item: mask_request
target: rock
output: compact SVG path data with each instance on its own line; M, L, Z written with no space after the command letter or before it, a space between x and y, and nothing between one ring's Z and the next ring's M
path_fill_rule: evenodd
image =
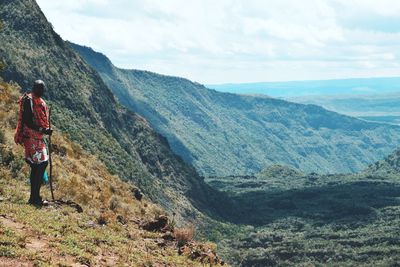
M206 246L199 244L195 242L191 242L191 243L186 244L181 247L178 248L178 254L181 255L186 255L191 259L195 261L198 261L204 264L212 264L210 265L219 264L223 265L225 264L217 254L211 249Z
M161 215L156 219L146 223L142 225L142 227L144 230L151 231L157 231L161 232L164 231L168 224L168 217L164 215Z
M61 200L57 200L53 203L54 202L49 202L49 205L54 205L54 204L59 206L64 205L70 206L71 207L75 209L77 211L75 212L81 213L83 212L83 208L78 204L72 201L68 200L67 201Z
M199 251L195 250L196 251L192 251L191 255L190 253L190 258L193 260L199 259L202 255Z
M159 247L166 247L167 245L167 241L163 239L157 239L156 242Z
M95 224L97 223L93 221L88 221L88 223L87 221L85 225L84 223L84 227L89 228L95 228L99 225Z
M174 235L172 234L174 233L172 233L168 231L169 232L167 232L163 235L162 236L163 239L167 241L174 241L175 239Z
M191 248L187 245L185 245L178 248L178 254L181 255L189 255L191 251Z
M134 197L139 201L141 201L143 197L143 194L140 189L136 188L135 188L133 192L134 193Z

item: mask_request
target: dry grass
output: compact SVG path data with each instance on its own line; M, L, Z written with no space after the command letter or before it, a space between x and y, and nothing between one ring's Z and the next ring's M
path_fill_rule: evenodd
M193 226L189 226L191 227L183 228L175 228L174 231L174 236L177 242L179 247L180 247L192 241L194 237L195 233L195 227Z
M93 155L88 154L79 146L57 131L53 136L53 169L55 193L56 199L70 200L79 204L83 207L84 212L78 214L69 207L59 209L47 208L38 210L25 204L29 194L27 180L29 169L23 160L23 148L14 144L13 138L19 92L16 87L0 81L0 152L0 216L9 221L16 221L25 225L24 231L13 229L0 223L0 233L5 231L6 235L0 235L0 257L13 258L17 263L29 260L39 266L72 265L78 262L97 266L108 265L152 266L158 264L169 266L202 266L199 262L194 261L185 256L179 256L174 244L162 248L157 246L157 240L161 239L161 233L150 233L139 228L140 222L152 219L165 213L160 207L145 199L140 202L133 197L134 185L122 181L116 176L109 173L104 165ZM180 242L187 242L193 239L194 229L177 229ZM24 239L25 234L35 238L43 243L44 249L32 250ZM43 187L42 194L45 198L50 199L48 187ZM151 248L148 252L143 249Z
M110 210L112 215L107 216L109 220L115 220L118 215L126 217L132 217L139 216L144 219L152 219L161 208L146 200L142 203L137 201L132 194L134 185L126 182L122 182L119 177L110 174L102 162L93 155L86 153L79 144L74 143L55 129L55 132L52 138L53 179L56 199L70 200L75 202L94 213L100 214ZM29 172L29 167L24 163L23 156L23 148L14 144L13 137L14 133L15 121L17 115L19 94L16 86L5 83L0 81L0 112L2 119L0 126L0 164L6 164L8 168L3 168L1 172L7 172L9 176L22 180L26 180ZM48 200L50 196L48 190L44 187L42 191L44 195ZM142 210L144 204L146 208L145 217Z

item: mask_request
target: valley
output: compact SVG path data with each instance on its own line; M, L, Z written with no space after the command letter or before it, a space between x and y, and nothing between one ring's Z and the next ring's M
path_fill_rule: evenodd
M199 174L206 176L220 176L253 174L270 165L277 164L290 165L301 171L323 173L349 173L359 171L377 160L381 159L394 150L399 144L399 126L368 122L329 111L319 106L299 104L279 99L217 92L209 89L198 83L183 78L167 76L146 71L119 69L104 55L86 47L70 44L85 61L94 68L124 106L146 118L154 129L166 137L174 152L181 156L183 160L194 166Z
M207 85L207 87L215 89L219 91L249 95L265 96L279 98L298 103L307 104L314 104L325 108L332 111L369 121L399 125L400 119L399 99L400 95L400 89L399 85L400 78L396 77L389 77L385 78L370 78L348 79L309 81L275 82L236 84L227 84Z
M284 166L273 166L254 176L232 177L210 177L206 179L211 185L229 193L237 204L237 212L231 220L242 227L220 243L225 248L224 255L237 265L246 266L279 266L328 265L332 264L342 266L390 266L399 262L400 238L395 234L399 228L400 200L400 167L399 163L400 151L398 150L384 160L372 165L362 172L352 175L330 175L304 174Z
M393 264L399 260L400 239L393 236L399 222L396 216L400 213L400 186L396 164L399 152L397 151L387 159L369 167L367 162L352 174L339 174L347 172L342 166L349 163L354 167L354 162L346 156L341 158L335 170L336 174L319 174L311 168L306 171L283 164L271 164L255 174L248 173L231 170L227 176L206 175L213 172L200 172L210 186L228 195L234 208L223 220L209 225L202 230L206 239L216 242L223 257L235 266L280 266L325 265L333 263L342 266L384 266ZM183 117L180 109L196 111L196 104L191 104L188 109L186 104L201 99L201 108L208 104L207 115L212 108L210 103L217 94L181 78L161 76L157 74L135 70L122 70L117 68L104 56L88 48L71 44L92 66L98 70L104 80L113 90L123 104L146 117L158 129L168 137L174 124L174 119L180 118L179 129L173 128L174 138L184 138L177 133L187 133L181 128L194 113L186 113ZM348 125L352 127L361 121L328 112L315 106L307 106L313 114L319 114L320 118L310 118L306 120L331 120L339 116L336 127L348 119ZM258 108L267 108L261 103L282 103L276 107L281 113L284 106L303 108L289 102L267 98L257 98L245 96L241 98L227 94L227 96L243 101L258 100ZM301 118L295 116L296 111L292 110L285 115L301 122ZM192 129L209 130L203 121L200 128L188 123ZM379 110L378 104L372 104L364 109ZM275 118L277 123L282 122L284 116L280 115ZM364 103L355 98L354 102L362 106ZM293 131L296 127L287 121ZM357 108L353 103L349 103L349 107ZM177 151L178 154L188 153L185 148L184 152ZM195 144L204 144L204 139ZM199 118L208 118L203 114ZM253 118L263 117L257 114ZM334 138L328 137L329 143ZM163 128L163 124L170 129Z
M307 104L314 104L322 106L327 109L330 110L365 120L396 125L400 125L400 94L398 93L371 95L345 96L325 96L305 97L291 98L290 101Z
M3 0L0 6L0 264L38 266L202 266L397 266L400 261L400 175L400 133L397 89L399 78L361 79L280 83L208 86L182 78L142 70L117 68L105 55L85 46L65 41L54 30L35 0ZM55 132L52 143L56 195L61 203L39 209L27 205L26 200L29 194L27 180L29 169L23 158L23 149L13 143L18 97L28 90L38 77L46 81L45 99L51 107ZM47 186L43 188L45 198L50 198ZM139 189L144 195L143 200L135 195Z

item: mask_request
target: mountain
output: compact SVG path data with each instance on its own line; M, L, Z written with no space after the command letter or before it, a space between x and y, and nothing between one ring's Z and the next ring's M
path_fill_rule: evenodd
M232 84L206 85L210 88L213 88L219 91L243 94L271 96L302 104L312 104L322 106L328 110L374 122L387 123L400 125L400 112L399 108L400 100L399 96L400 88L399 83L400 77L391 77L389 78L370 78L306 81L276 82Z
M391 177L396 180L398 180L398 177L400 173L400 147L384 159L373 164L368 168L364 171L364 175L374 176Z
M400 219L399 151L361 172L350 175L324 175L299 171L295 164L262 164L253 159L260 172L254 175L230 175L245 172L241 158L253 167L252 161L241 154L255 151L260 155L287 156L299 165L329 168L334 171L361 167L382 155L398 142L398 127L366 122L325 110L317 106L296 104L280 100L219 93L184 79L159 75L148 72L120 70L108 63L103 65L104 56L96 57L103 68L120 71L120 80L107 80L99 67L92 68L94 61L84 59L55 33L35 2L31 0L2 0L0 4L0 17L5 27L0 33L0 59L6 65L0 74L8 83L0 82L0 263L7 266L31 265L90 266L136 265L143 266L201 266L215 260L215 245L192 241L193 227L180 229L179 225L196 224L199 236L218 242L218 247L229 262L239 266L302 266L306 265L371 266L396 266L400 260L400 238L397 233ZM49 89L44 97L51 106L56 131L53 140L56 198L63 200L58 204L40 209L28 206L24 203L29 193L26 181L29 170L22 157L22 148L13 144L12 136L16 121L17 97L38 78L44 79ZM229 177L207 177L208 185L193 168L173 153L166 138L153 130L154 123L120 105L113 92L125 106L128 101L148 111L148 118L154 117L173 128L173 119L180 120L183 133L197 133L205 139L194 145L208 145L202 152L219 151L205 161L216 166L222 162L222 173L229 173ZM146 90L134 98L120 84L134 85L140 81ZM145 198L140 202L133 198L137 186L145 191ZM167 98L175 117L162 117L160 112L168 107ZM227 135L226 142L219 143L222 128ZM247 151L237 144L251 143ZM219 141L209 145L210 135ZM227 164L237 164L237 168L230 170ZM212 134L203 135L207 126ZM116 90L126 94L125 100ZM154 94L152 103L147 94ZM43 187L45 196L49 197L48 191ZM110 89L107 85L113 82L115 86ZM136 83L128 83L128 76ZM245 136L245 128L251 132Z
M0 79L0 177L0 266L203 266L208 263L220 267L222 262L215 252L215 245L208 243L202 243L193 240L194 231L189 228L178 228L175 224L174 217L168 217L163 209L145 197L139 200L134 197L137 189L132 183L123 182L119 177L110 174L105 165L94 156L88 153L66 136L57 131L53 135L52 156L54 168L56 174L54 183L57 202L41 208L37 208L26 204L29 194L29 187L28 183L29 169L24 161L22 148L14 143L15 115L18 109L19 87L4 82ZM49 187L43 185L41 194L47 199L51 199Z
M400 92L400 77L384 77L380 78L361 78L345 79L323 80L298 81L280 82L269 82L226 84L210 84L206 86L215 89L219 91L242 94L258 94L281 98L286 98L312 96L348 96L385 94L396 93Z
M0 17L4 28L0 33L0 57L6 66L1 75L5 81L17 82L26 92L37 78L44 80L48 88L45 95L52 109L52 122L62 132L68 135L70 139L78 144L101 160L112 174L116 174L125 181L132 181L139 187L154 201L160 204L170 213L176 213L176 221L183 223L203 215L197 209L204 209L210 214L217 214L218 206L223 203L221 194L206 185L193 168L187 164L174 154L165 138L153 130L144 118L121 106L98 74L54 31L35 1L31 0L6 0L0 2Z
M384 93L374 95L334 96L319 96L297 97L289 98L288 100L298 103L309 104L315 104L323 107L329 110L371 121L400 125L400 95L398 91L397 93L386 94Z
M319 106L298 104L278 99L223 93L208 89L202 85L182 78L166 76L146 71L121 69L114 66L106 56L87 47L71 44L74 49L97 71L122 104L146 118L155 129L167 138L173 150L187 162L194 165L202 176L221 176L251 174L258 172L267 166L275 164L289 165L306 172L333 173L341 173L358 171L388 154L399 145L399 127L371 123L325 110Z

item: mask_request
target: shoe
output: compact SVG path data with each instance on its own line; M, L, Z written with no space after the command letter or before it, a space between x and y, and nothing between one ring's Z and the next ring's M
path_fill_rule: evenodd
M43 202L41 198L40 198L36 200L29 199L28 204L38 207L39 207L43 206Z

